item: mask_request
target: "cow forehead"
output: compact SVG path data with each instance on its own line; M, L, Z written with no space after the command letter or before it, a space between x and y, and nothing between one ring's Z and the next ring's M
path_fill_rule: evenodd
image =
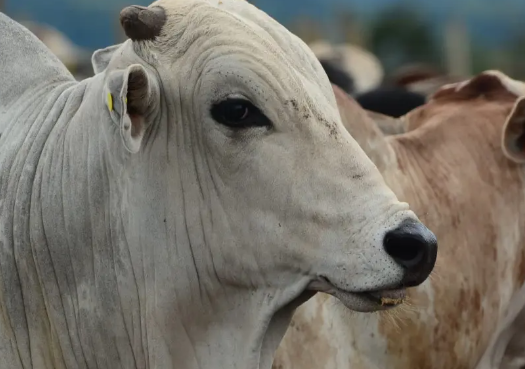
M235 27L235 23L230 22L235 18L242 21L246 25L263 27L269 24L273 25L278 23L273 20L263 12L245 0L159 0L150 5L153 6L160 6L165 9L168 19L167 27L171 27L172 30L177 29L177 25L182 25L180 21L191 13L196 17L200 15L207 16L230 14L230 17L215 17L214 21L220 22L222 27L229 28ZM238 37L243 37L243 34L239 34Z
M189 28L195 35L189 38L202 36L213 36L217 34L229 35L231 45L246 45L246 52L255 53L264 53L268 60L284 58L295 67L301 69L305 65L311 66L317 63L317 59L311 50L302 41L265 13L246 1L242 0L160 0L152 4L152 6L162 6L167 12L167 21L163 30L163 37L176 43ZM315 68L317 73L320 69L320 66ZM170 44L169 40L164 40L166 44Z
M163 62L169 63L184 54L195 60L207 62L205 55L219 55L223 58L232 58L232 65L236 65L237 73L243 73L241 66L248 59L257 61L246 65L249 69L258 68L257 75L264 78L271 76L268 80L279 81L285 86L288 94L293 94L301 100L307 100L313 110L325 111L328 104L335 108L335 101L330 83L319 62L308 46L284 27L256 7L243 0L159 0L151 6L160 6L166 10L167 19L160 36L155 43L159 55ZM222 68L222 62L216 65ZM212 58L208 60L219 60Z

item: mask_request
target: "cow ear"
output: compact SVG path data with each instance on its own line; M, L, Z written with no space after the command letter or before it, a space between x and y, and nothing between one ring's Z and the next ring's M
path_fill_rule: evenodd
M123 70L118 70L111 72L107 79L105 87L106 93L106 104L112 119L119 127L122 140L124 145L129 152L134 153L139 152L142 141L152 115L157 105L156 82L141 64L134 64Z
M520 164L525 163L525 97L521 97L517 101L514 106L504 125L502 139L502 146L504 154L511 160Z
M120 48L121 44L119 44L100 49L95 51L92 56L91 61L94 72L96 74L100 73L106 69L113 55L118 48Z

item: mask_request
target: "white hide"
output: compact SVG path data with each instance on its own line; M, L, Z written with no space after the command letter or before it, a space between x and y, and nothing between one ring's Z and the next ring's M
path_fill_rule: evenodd
M312 280L324 276L340 289L351 292L385 288L399 283L404 271L383 251L383 235L407 218L416 219L405 203L399 203L377 170L342 125L331 86L318 61L306 45L265 14L244 1L166 0L153 4L165 8L168 20L156 41L127 42L94 55L95 77L77 83L63 65L28 31L1 13L0 55L2 78L0 86L0 367L11 369L119 368L244 369L270 368L277 344L287 327L295 300ZM273 126L234 130L218 123L210 116L210 108L230 96L247 98L271 120Z

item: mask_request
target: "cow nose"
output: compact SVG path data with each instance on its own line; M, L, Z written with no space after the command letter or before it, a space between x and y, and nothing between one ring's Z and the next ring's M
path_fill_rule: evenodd
M437 241L434 234L420 222L412 219L406 219L397 228L386 233L383 241L385 250L397 263L405 269L405 273L402 282L405 287L412 287L423 283L430 274L434 267L437 255Z

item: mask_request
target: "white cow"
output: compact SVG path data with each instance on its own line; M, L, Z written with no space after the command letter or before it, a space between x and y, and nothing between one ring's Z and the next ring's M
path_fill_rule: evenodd
M435 237L387 187L377 169L343 127L330 83L310 49L267 15L242 0L162 0L146 8L132 5L121 12L121 23L130 40L94 53L93 62L96 76L77 83L63 65L31 33L4 15L0 15L0 133L0 368L5 369L123 368L242 369L270 368L276 348L287 327L294 307L319 290L335 295L351 310L372 311L384 308L385 298L404 295L404 288L425 281L435 263L437 249Z

